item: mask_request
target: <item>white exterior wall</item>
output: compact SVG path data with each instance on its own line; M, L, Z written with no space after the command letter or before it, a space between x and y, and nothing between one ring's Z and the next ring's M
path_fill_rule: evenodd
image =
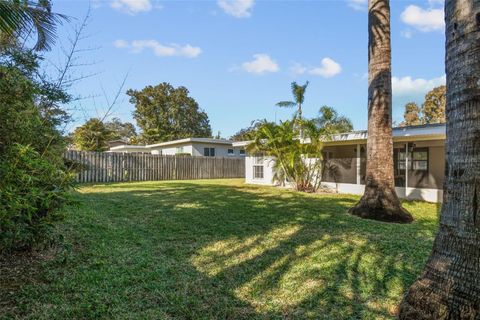
M215 148L215 157L227 157L240 156L238 148L235 148L230 145L215 144L199 143L194 143L192 147L193 147L193 156L203 156L204 154L204 148ZM228 149L234 149L234 155L228 155Z
M418 188L414 188L396 187L396 192L399 198L411 200L422 200L437 203L441 203L443 199L443 190L437 189ZM339 193L360 195L364 194L365 185L355 184L342 183L322 182L322 186L330 189L334 190Z
M150 149L148 148L135 148L134 146L130 147L129 148L127 145L122 148L122 149L117 150L113 149L114 150L110 150L107 152L116 153L150 153Z
M273 172L274 158L270 157L263 157L264 177L263 179L254 179L253 175L254 157L251 155L247 155L245 158L245 166L246 170L245 175L245 179L246 183L254 184L269 185L274 185L273 178Z
M171 155L175 155L177 152L177 148L183 147L183 152L181 153L187 153L192 154L193 150L192 145L188 143L183 143L185 144L180 144L162 147L152 147L151 149L151 153L154 154Z
M443 199L443 190L439 189L415 188L396 187L396 190L398 197L410 200L420 200L437 203L441 203ZM264 167L264 179L254 179L253 176L254 157L250 154L248 154L245 159L245 166L246 170L245 177L245 183L250 184L267 185L274 186L273 177L273 170L274 158L270 157L264 157L263 165ZM361 195L363 196L365 185L360 184L338 183L327 182L323 182L320 184L324 187L334 190L339 193Z
M183 153L187 153L193 156L204 156L204 148L215 148L215 157L240 157L240 148L227 145L218 144L198 143L187 142L187 143L156 147L151 147L151 153L154 154L173 155L177 154L177 149L183 146ZM228 149L234 149L234 155L228 155Z

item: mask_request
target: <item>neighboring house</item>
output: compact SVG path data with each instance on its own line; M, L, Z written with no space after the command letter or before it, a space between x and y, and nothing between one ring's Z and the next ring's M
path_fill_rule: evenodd
M442 202L445 161L445 147L446 129L445 124L431 124L427 125L393 128L394 154L394 170L396 190L400 198L425 200L432 202ZM333 136L331 140L324 143L323 155L324 167L322 177L322 185L335 190L340 193L363 194L364 189L366 166L366 153L367 131L358 131ZM273 176L273 158L255 154L246 154L246 183L256 184L274 185ZM247 141L233 143L233 147L245 147L250 143Z
M243 147L232 147L232 141L222 139L200 138L187 138L183 139L142 146L126 145L122 145L110 148L109 152L126 153L148 153L160 155L165 155L188 154L194 156L225 157L241 157L245 156L245 151Z
M118 140L114 140L108 141L108 147L110 148L119 146L124 145L128 145L129 141L126 139L116 139Z

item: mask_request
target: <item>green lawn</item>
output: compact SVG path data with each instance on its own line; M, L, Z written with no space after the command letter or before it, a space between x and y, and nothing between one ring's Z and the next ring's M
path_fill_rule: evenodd
M78 196L81 206L67 210L67 219L61 228L68 248L54 255L44 254L39 262L26 267L29 276L19 276L9 290L0 291L10 303L3 303L3 315L31 319L90 319L94 318L151 319L389 319L394 317L397 305L405 291L420 272L429 253L437 227L438 205L419 202L405 202L404 206L415 216L415 223L408 225L389 224L365 220L348 215L347 210L358 200L358 196L329 194L317 195L297 193L270 187L245 186L241 180L211 180L205 181L124 183L81 187Z

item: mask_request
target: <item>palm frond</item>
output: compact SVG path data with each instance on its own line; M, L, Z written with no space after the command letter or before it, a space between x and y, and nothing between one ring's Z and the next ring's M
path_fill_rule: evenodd
M65 15L58 14L51 12L51 7L49 1L42 0L37 3L29 1L22 1L0 0L0 31L3 37L17 37L28 34L33 28L37 35L37 39L34 50L49 50L55 41L56 37L56 29L57 25L68 19Z
M281 101L277 103L276 106L288 108L292 108L292 107L296 106L296 103L292 101Z

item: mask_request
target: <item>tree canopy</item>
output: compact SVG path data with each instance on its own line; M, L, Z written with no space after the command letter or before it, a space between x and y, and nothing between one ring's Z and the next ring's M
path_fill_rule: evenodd
M123 122L118 118L114 118L110 121L105 123L105 126L108 131L110 131L110 139L114 140L119 139L129 141L137 136L136 129L134 125L132 123L128 122Z
M328 106L324 106L320 108L318 117L314 119L315 124L325 132L325 133L332 134L348 132L353 130L353 126L351 120L344 116L339 115L337 111L332 107Z
M281 101L276 104L277 106L282 107L291 108L296 106L297 108L298 119L302 119L302 106L304 102L306 90L309 84L308 80L304 85L299 85L295 82L291 82L291 88L292 94L294 98L294 101Z
M405 126L438 123L445 123L446 92L446 86L440 86L433 89L426 94L424 101L421 107L414 102L410 102L405 105L404 121L400 123L400 126Z
M140 90L128 90L126 94L130 96L130 102L135 105L135 110L133 114L138 126L141 130L140 140L146 143L162 142L177 139L193 137L212 137L212 131L209 122L208 116L204 111L200 109L198 103L190 96L187 88L181 86L177 88L165 82L155 86L148 86Z
M105 124L98 118L90 118L84 125L77 127L73 133L73 142L76 148L83 151L104 151L108 149L108 141L111 140L112 134Z

